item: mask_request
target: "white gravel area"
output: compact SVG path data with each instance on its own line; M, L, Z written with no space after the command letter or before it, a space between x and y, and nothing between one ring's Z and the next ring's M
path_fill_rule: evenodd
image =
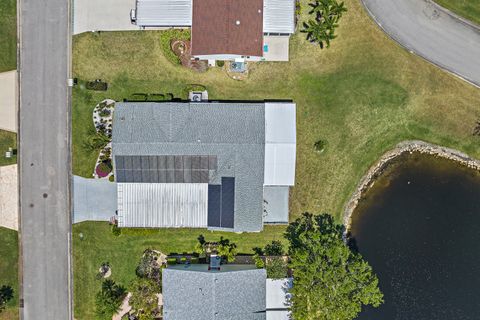
M0 226L5 227L11 229L18 230L18 191L17 168L17 164L12 165L0 167Z

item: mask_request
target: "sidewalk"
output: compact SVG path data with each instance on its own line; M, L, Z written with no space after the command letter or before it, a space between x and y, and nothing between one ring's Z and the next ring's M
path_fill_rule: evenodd
M0 167L0 226L5 227L11 229L18 230L18 191L17 168L17 164L13 165Z
M0 129L15 132L17 132L17 70L0 73Z

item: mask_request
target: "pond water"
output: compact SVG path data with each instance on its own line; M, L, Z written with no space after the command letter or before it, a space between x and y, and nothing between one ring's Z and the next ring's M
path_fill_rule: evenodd
M379 278L381 289L385 296L385 302L380 308L365 308L357 319L402 320L422 319L431 320L449 320L480 319L480 173L447 160L415 153L399 157L385 172L367 192L353 215L351 232L359 251L371 265Z

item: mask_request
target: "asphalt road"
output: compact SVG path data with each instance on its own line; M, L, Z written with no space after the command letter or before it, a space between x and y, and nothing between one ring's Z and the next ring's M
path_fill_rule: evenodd
M67 320L72 319L70 256L71 258L70 239L71 235L70 198L70 91L67 85L70 69L70 9L68 0L20 0L18 4L19 16L19 104L19 167L20 193L21 293L20 312L21 318L26 320L35 319Z
M385 31L389 35L403 46L442 68L455 74L480 87L480 30L446 13L430 1L424 0L362 0L365 6L373 18Z

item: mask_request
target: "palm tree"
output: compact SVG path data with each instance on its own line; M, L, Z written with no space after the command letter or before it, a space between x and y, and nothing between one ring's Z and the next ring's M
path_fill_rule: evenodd
M314 20L309 20L308 22L304 22L303 27L305 28L300 31L308 34L306 39L312 43L319 43L320 48L329 47L330 45L330 41L337 37L334 34L334 28L332 28L332 24L330 20L327 22L322 23Z
M342 14L347 10L345 7L343 2L339 3L335 0L315 0L315 2L309 4L313 9L308 13L314 16L316 18L303 23L304 29L301 31L307 33L307 40L313 43L318 43L321 48L328 47L330 46L330 41L337 37L334 33Z

